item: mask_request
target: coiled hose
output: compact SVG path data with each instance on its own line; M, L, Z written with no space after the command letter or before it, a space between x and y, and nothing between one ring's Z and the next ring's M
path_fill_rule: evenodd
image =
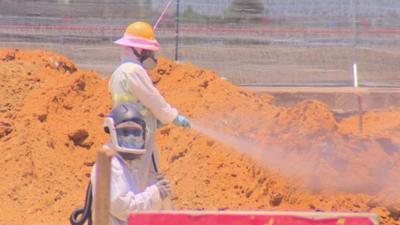
M91 212L92 204L92 186L90 180L89 183L87 187L85 201L84 208L79 208L75 210L71 213L70 220L70 224L73 225L84 225L85 221L86 223L86 220L88 225L92 225L92 210ZM81 215L80 217L79 219L79 215Z

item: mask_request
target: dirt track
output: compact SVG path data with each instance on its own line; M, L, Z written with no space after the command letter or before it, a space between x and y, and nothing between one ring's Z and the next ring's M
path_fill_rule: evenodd
M153 80L167 100L195 122L229 137L249 141L248 149L233 144L238 142L221 143L192 130L186 130L170 125L160 130L158 136L158 143L161 153L162 169L173 184L174 202L179 209L254 209L374 212L380 215L384 224L399 224L400 202L398 187L400 163L400 111L393 109L385 112L365 113L364 133L358 132L358 117L349 117L338 122L328 106L321 102L308 100L291 107L276 106L273 96L259 96L252 92L242 90L219 78L215 73L186 64L176 64L164 59L152 73ZM83 202L85 188L96 150L107 139L102 130L103 116L110 111L110 97L107 91L107 82L94 73L79 70L69 60L51 53L38 51L26 52L11 50L2 50L0 54L0 139L2 150L0 161L1 178L0 197L1 224L67 224L69 213Z

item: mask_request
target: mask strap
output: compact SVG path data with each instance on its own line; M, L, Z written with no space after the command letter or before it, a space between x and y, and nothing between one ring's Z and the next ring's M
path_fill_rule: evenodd
M142 64L144 60L142 55L140 54L139 53L135 48L131 48L135 56L139 59Z

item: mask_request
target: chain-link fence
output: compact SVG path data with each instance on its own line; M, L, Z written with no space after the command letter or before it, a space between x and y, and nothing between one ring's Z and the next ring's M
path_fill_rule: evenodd
M173 0L156 31L159 40L162 45L162 55L185 62L189 62L214 71L239 85L292 86L353 86L353 64L358 64L359 85L370 86L400 86L400 44L400 2L395 0L222 0L215 1ZM66 0L62 1L40 0L33 1L3 0L0 4L0 47L37 48L51 50L67 56L75 61L79 66L96 70L102 73L111 73L119 63L118 47L111 43L123 34L124 29L130 22L141 20L154 24L167 4L169 0Z

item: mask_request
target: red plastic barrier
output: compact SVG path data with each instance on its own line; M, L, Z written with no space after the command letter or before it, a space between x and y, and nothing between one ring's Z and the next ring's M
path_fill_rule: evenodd
M347 216L341 216L333 218L318 219L312 218L308 218L300 216L282 215L244 214L206 214L208 213L200 214L180 213L136 213L129 216L128 224L131 225L374 225L373 221L367 217Z

